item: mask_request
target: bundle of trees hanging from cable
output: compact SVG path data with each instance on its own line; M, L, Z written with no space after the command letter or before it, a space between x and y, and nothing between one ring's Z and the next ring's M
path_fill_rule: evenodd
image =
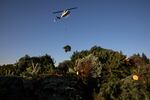
M125 55L120 51L115 51L110 49L106 49L99 46L94 46L89 50L75 51L70 58L70 60L66 60L60 63L56 67L54 60L51 56L47 54L43 56L35 57L30 57L29 55L25 55L25 56L20 58L15 64L9 64L1 65L0 68L0 76L4 78L5 77L20 77L24 80L42 80L46 78L44 77L49 77L53 76L56 81L51 81L57 83L57 78L69 76L70 80L74 79L75 77L81 81L85 86L87 90L87 93L83 93L83 89L78 89L84 96L78 96L70 100L86 100L85 95L90 95L93 100L142 100L142 99L146 100L150 100L150 60L144 53L140 54L138 53L128 57ZM67 85L73 84L71 85L72 87L74 83L67 82L70 83ZM0 97L2 93L0 89ZM82 85L77 83L76 83L76 85ZM1 81L0 84L1 85L3 81ZM64 81L66 82L66 78ZM38 82L34 83L38 84ZM37 86L40 87L40 85ZM36 91L36 89L33 90Z

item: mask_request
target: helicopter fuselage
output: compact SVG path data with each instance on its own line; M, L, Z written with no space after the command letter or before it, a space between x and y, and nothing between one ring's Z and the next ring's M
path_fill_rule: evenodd
M71 12L70 11L70 10L77 9L77 7L73 7L75 8L71 8L59 11L53 12L53 14L60 13L60 15L55 17L57 18L54 19L54 21L64 18L62 17L66 17L69 16Z
M66 10L62 12L60 17L63 18L61 17L65 17L69 15L70 13L70 11L68 10Z

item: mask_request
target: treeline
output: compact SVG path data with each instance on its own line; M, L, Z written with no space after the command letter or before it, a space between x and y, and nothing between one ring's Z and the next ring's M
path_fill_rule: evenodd
M94 99L97 100L139 100L143 99L146 100L150 100L150 60L143 52L140 56L140 54L134 54L130 57L127 58L122 52L119 52L108 49L105 49L97 46L93 46L90 50L84 50L80 52L74 52L74 53L71 58L71 62L81 78L88 84L89 90L92 91ZM136 80L135 78L136 75Z
M9 64L0 66L0 75L3 76L17 76L26 77L34 75L44 74L48 74L52 72L55 66L54 67L54 62L52 58L50 57L52 56L50 56L46 54L47 55L36 57L30 57L29 55L25 55L25 56L20 58L15 64Z
M140 54L133 54L132 56L128 57L121 52L110 50L112 49L106 49L98 46L94 46L89 50L75 51L69 60L64 61L60 63L56 68L54 65L54 60L48 55L46 55L38 57L31 57L27 55L19 59L18 63L0 66L0 74L1 76L14 75L23 77L27 77L45 75L63 75L68 73L72 73L77 74L80 79L88 86L88 90L90 94L92 93L94 100L142 100L140 99L150 100L150 60L144 53ZM132 76L136 76L136 80L134 77Z

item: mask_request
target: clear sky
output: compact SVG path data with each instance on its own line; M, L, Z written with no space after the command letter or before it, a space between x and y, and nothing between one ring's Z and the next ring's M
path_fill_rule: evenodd
M18 59L26 54L30 56L41 56L47 54L51 55L57 63L66 59L69 59L73 52L77 50L79 51L89 49L95 45L110 49L117 51L122 51L125 55L129 56L135 53L145 53L149 58L150 56L150 0L0 0L0 64L15 63ZM56 22L54 22L55 15L51 12L64 9L72 7L78 7L78 9L72 10L70 16L66 18ZM64 52L63 47L63 46L67 45L72 45L72 51L67 53Z

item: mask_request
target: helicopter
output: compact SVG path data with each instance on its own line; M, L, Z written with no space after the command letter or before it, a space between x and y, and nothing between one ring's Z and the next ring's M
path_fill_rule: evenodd
M61 13L60 16L56 16L56 19L55 17L54 21L59 20L64 17L65 17L69 16L71 12L70 11L70 10L77 9L77 7L72 7L74 8L69 8L64 10L53 12L53 14Z

